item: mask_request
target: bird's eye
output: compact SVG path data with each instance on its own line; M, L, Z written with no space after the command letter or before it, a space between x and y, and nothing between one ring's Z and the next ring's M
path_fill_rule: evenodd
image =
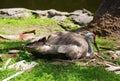
M97 35L93 34L93 38L95 41L96 36Z

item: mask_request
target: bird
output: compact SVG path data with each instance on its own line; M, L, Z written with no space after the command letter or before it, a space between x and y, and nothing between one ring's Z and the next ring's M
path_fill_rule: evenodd
M64 32L60 32L54 33L50 35L43 37L40 38L30 42L27 45L26 43L25 50L26 48L29 52L34 53L36 53L33 55L50 55L48 56L52 55L50 56L59 55L63 55L70 59L78 59L82 57L91 56L92 56L93 52L94 54L93 48L91 44L91 42L94 44L98 52L99 52L99 51L96 41L96 35L94 33L90 32L89 32L83 36L80 34L74 32L66 31L62 31Z
M96 42L96 35L94 33L90 32L85 35L85 39L88 45L88 51L86 55L87 56L91 56L94 52L92 45L90 44L90 40L92 42L97 50L98 54L99 53L99 49Z

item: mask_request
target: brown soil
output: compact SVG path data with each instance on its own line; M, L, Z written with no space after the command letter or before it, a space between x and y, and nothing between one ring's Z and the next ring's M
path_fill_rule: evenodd
M93 32L98 35L101 36L107 37L109 36L118 39L119 42L120 38L120 0L103 0L103 1L97 11L95 12L93 21L90 23L89 23L88 27L79 29L78 32L84 32L89 31Z
M94 19L88 26L88 30L95 33L96 34L100 36L111 36L115 38L120 38L120 18L118 17L114 17L107 14L108 15L103 16L99 19Z

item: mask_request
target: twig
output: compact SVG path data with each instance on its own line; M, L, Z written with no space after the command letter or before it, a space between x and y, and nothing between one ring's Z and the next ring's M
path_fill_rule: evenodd
M112 48L104 47L105 46L100 46L101 49L110 50L112 50Z
M105 60L104 57L101 56L97 54L94 55L97 56L99 58L103 60Z
M3 69L6 69L8 64L9 64L12 59L13 58L9 58L5 63Z
M91 63L97 60L95 59L91 59L91 60L84 64L84 66L87 66Z

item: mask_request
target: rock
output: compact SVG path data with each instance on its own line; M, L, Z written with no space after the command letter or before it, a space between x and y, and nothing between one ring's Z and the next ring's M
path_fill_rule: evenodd
M89 10L85 9L81 10L84 12L82 13L87 13L87 15L92 16L93 15Z
M86 14L90 16L93 14L89 11L85 9L81 10L75 10L75 11L70 13L70 15L75 15Z
M81 10L77 10L73 12L71 12L69 18L70 16L70 18L73 22L78 24L81 25L85 25L89 23L93 20L93 16L90 16L93 14L91 12L85 9Z
M33 15L30 13L30 10L22 8L9 8L7 9L0 9L0 18L27 18Z
M80 14L78 15L79 14L70 16L70 19L75 23L80 24L78 25L83 25L84 23L84 25L89 23L93 20L93 16L89 16L86 14Z
M57 22L61 22L65 20L67 17L65 16L55 16L51 18L57 21Z
M37 17L38 17L45 18L43 17L47 18L48 16L48 11L46 9L45 11L39 10L33 10L32 13L34 15Z
M78 15L83 14L83 11L81 10L77 10L75 11L70 13L70 15Z
M63 21L67 18L69 17L70 19L71 20L75 23L79 25L85 25L92 21L93 20L93 16L91 16L92 14L91 12L85 9L81 10L77 10L73 12L70 12L72 13L58 11L54 9L44 10L31 10L23 8L9 8L7 9L0 9L0 18L27 18L33 15L36 17L45 18L51 18L55 20L59 23Z
M42 10L44 11L40 10L36 10L32 11L33 15L37 16L38 17L46 17L51 18L55 16L68 16L70 14L67 12L61 12L54 9L49 9L51 10Z
M61 12L53 9L49 9L51 10L48 10L48 14L49 16L48 17L50 18L56 16L68 16L70 14L67 12Z

